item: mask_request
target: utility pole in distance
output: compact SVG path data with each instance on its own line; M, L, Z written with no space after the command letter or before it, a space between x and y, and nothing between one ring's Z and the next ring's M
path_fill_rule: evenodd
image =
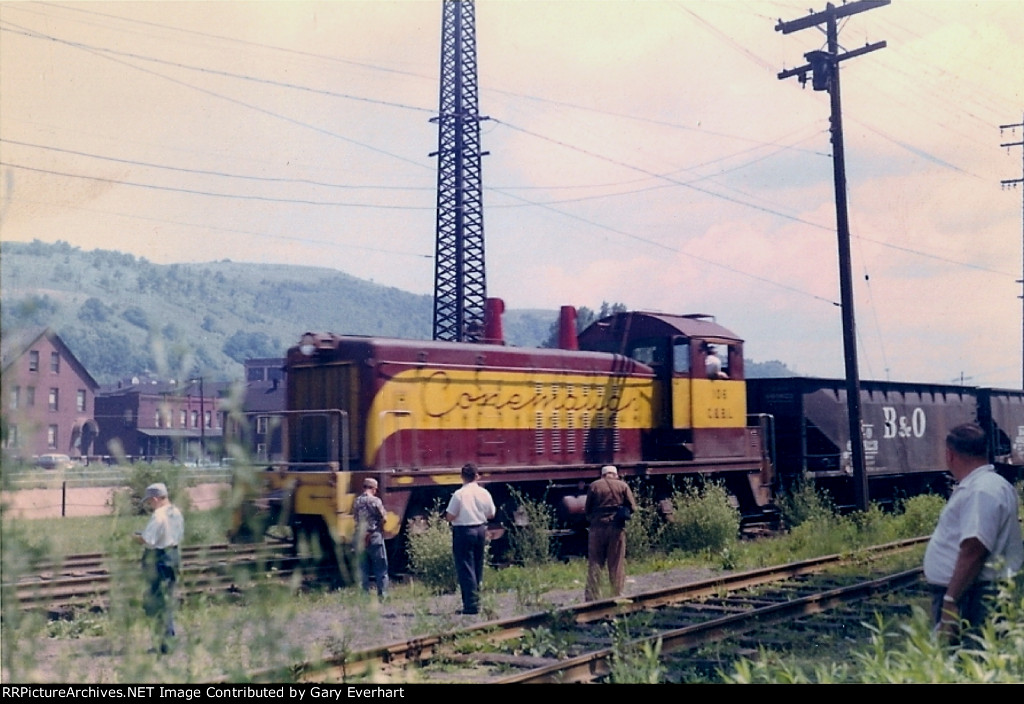
M1024 388L1024 193L1022 193L1022 279L1016 281L1016 283L1022 284L1022 294L1020 297L1022 300L1022 388ZM1012 146L1018 146L1022 147L1022 178L1001 180L1001 183L1004 188L1010 186L1016 187L1019 184L1024 184L1024 140L1020 141L1001 144L1000 146L1008 148ZM1024 129L1024 115L1022 115L1022 122L1018 124L1002 125L1000 127L1001 132L1006 129L1010 129L1014 130L1019 127Z
M790 22L779 21L775 29L785 34L826 24L827 51L812 51L804 54L809 63L798 68L779 72L779 80L797 75L805 85L808 71L812 74L813 90L829 92L831 99L830 131L833 148L834 184L836 207L839 265L849 432L856 504L859 510L868 510L869 495L864 452L859 376L857 354L845 167L839 76L839 62L886 47L884 41L839 55L837 20L855 14L890 4L890 0L861 0L837 8L829 2L824 10Z

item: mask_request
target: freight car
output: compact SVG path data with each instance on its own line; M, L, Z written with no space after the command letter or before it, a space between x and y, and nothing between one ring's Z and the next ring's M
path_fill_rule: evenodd
M945 436L952 427L965 422L977 422L987 429L990 439L990 458L1010 481L1024 477L1024 392L959 386L890 382L866 381L860 382L864 452L871 500L883 502L928 491L944 493L949 489L945 471ZM772 456L781 486L791 486L800 478L811 478L818 487L825 488L840 507L852 505L854 495L845 380L794 377L748 380L748 409L771 417L774 427Z
M771 503L772 472L760 423L748 424L742 340L707 316L629 312L598 320L576 337L573 309L563 309L560 349L514 348L501 344L500 316L489 315L483 344L401 340L308 333L285 357L287 411L280 415L284 460L261 473L266 504L298 534L314 536L325 550L348 541L354 530L351 506L364 477L376 478L387 513L384 532L389 540L457 488L461 465L474 462L506 517L514 514L514 494L545 496L566 523L580 522L585 488L605 463L617 464L621 477L642 479L656 496L667 495L676 476L698 474L723 480L745 513L760 513ZM500 302L490 303L489 311L501 311Z

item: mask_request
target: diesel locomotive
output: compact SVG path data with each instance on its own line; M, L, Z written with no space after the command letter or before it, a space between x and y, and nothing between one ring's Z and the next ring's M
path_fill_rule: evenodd
M708 316L625 311L599 320L577 335L573 308L562 308L558 349L515 348L502 344L499 301L491 299L480 343L452 343L306 333L285 359L286 410L273 418L282 439L280 458L259 474L255 493L260 522L288 526L288 539L317 542L323 555L335 554L355 533L351 507L365 477L376 478L386 511L385 535L392 540L460 485L461 466L476 463L506 522L516 519L516 496L542 497L553 505L561 525L580 528L586 488L604 464L616 464L622 477L640 482L654 499L669 497L681 477L698 475L724 483L745 517L772 517L775 492L807 477L830 492L839 506L852 503L853 488L844 381L808 378L744 379L743 340ZM992 461L1011 481L1024 477L1024 392L953 386L864 381L862 387L863 439L872 500L885 499L928 491L946 492L943 443L948 430L961 422L978 421L990 432ZM235 527L241 536L249 524L242 512Z
M286 410L276 418L283 441L282 460L260 473L260 495L272 519L319 540L325 550L347 541L354 532L351 506L366 476L376 478L386 510L385 537L395 538L413 517L425 514L438 500L445 501L460 482L460 468L469 461L480 467L483 481L507 516L514 512L513 494L543 497L552 502L565 526L581 522L586 485L598 477L601 465L616 464L623 478L641 478L656 497L670 494L675 477L697 474L723 481L745 514L762 513L771 503L773 478L761 419L748 417L742 339L707 316L628 312L600 319L576 336L574 309L564 308L559 349L516 348L501 344L500 314L490 314L480 343L433 342L308 333L286 353Z

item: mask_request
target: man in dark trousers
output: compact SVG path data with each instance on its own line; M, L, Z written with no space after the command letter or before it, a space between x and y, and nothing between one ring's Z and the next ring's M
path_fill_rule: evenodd
M142 565L148 588L144 600L144 609L147 615L154 619L158 635L160 653L169 653L176 634L174 621L175 589L181 564L179 549L184 533L184 519L179 509L170 502L166 485L162 483L154 483L145 489L143 505L152 515L145 529L134 535L135 541L145 546Z
M461 471L463 486L453 494L446 511L446 518L453 526L453 555L463 602L463 614L479 614L479 590L482 583L487 522L495 517L496 509L490 493L477 483L479 472L474 464L465 464Z
M383 529L386 513L381 499L377 496L378 484L377 479L367 478L363 482L364 493L356 498L353 507L357 528L357 538L361 538L362 553L359 560L362 590L368 593L370 589L370 574L374 577L379 600L387 599L388 587L388 566Z
M924 559L924 573L933 594L932 613L937 630L944 638L956 638L961 619L975 627L982 625L987 615L986 599L996 594L996 581L1013 576L1021 568L1024 560L1016 491L1012 485L996 473L993 465L988 463L988 447L986 434L978 424L968 423L953 428L946 437L946 463L957 484L940 516L927 547Z
M602 477L589 486L584 510L590 525L588 545L588 574L585 592L585 601L597 600L601 595L601 575L606 563L613 597L621 595L625 582L625 518L621 509L625 507L630 514L638 509L629 485L618 478L617 467L608 465L602 468Z

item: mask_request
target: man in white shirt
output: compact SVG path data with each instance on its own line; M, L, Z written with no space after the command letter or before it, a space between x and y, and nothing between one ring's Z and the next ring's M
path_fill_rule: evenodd
M477 483L479 472L474 464L466 464L461 471L463 486L453 494L446 510L446 518L453 526L453 556L463 602L463 614L479 614L479 590L482 583L487 522L495 517L496 511L493 500L489 492Z
M168 653L175 634L173 615L175 596L174 592L180 566L179 546L184 535L184 519L179 509L170 502L165 484L156 482L145 489L143 505L153 513L144 531L135 534L135 540L145 546L142 562L143 573L149 585L144 600L144 608L147 615L155 619L155 625L159 632L160 653Z
M983 623L987 615L985 598L994 595L996 580L1014 575L1024 563L1024 553L1018 516L1018 501L1015 489L987 463L988 450L985 432L980 426L971 423L954 427L946 437L946 462L957 484L930 539L924 558L924 572L933 594L932 614L938 632L948 638L956 635L961 619L975 627Z

